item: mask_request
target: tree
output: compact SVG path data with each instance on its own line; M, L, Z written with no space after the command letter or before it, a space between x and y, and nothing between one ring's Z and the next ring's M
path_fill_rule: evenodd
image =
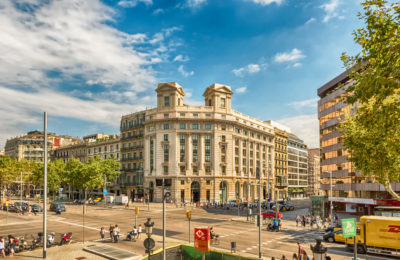
M51 191L54 196L61 186L65 172L66 165L62 159L56 159L56 160L48 162L47 169L47 182L49 191ZM35 169L33 170L33 174L32 178L34 183L41 186L43 183L43 172L44 164L41 163L36 165Z
M350 94L346 101L355 108L352 112L346 115L346 119L341 125L344 136L344 143L350 154L349 160L353 163L356 169L362 172L364 176L371 176L384 186L394 199L400 200L400 195L393 191L390 183L398 182L400 178L400 81L400 10L398 2L390 4L383 0L365 0L362 4L364 12L358 14L359 18L365 22L365 27L358 29L353 33L355 42L361 46L361 53L351 57L343 53L342 59L346 67L350 72L349 77L355 82L346 90Z

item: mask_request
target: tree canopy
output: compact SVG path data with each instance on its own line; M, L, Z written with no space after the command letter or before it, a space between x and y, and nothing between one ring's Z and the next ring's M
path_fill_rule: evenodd
M344 143L350 154L349 160L353 163L356 169L362 172L364 176L371 176L384 186L394 199L400 200L400 196L392 190L390 183L399 182L400 178L400 81L400 11L399 2L392 3L382 0L365 0L362 4L364 12L358 14L359 18L365 22L365 27L358 29L353 33L355 42L361 46L361 52L354 56L349 56L343 52L342 59L346 67L350 72L349 77L353 80L353 84L346 90L350 93L346 101L356 108L347 115L345 120L341 125L344 136Z

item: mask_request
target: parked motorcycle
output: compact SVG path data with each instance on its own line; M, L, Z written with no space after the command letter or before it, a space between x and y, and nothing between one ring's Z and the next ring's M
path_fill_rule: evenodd
M51 232L47 237L47 247L51 247L51 246L55 245L55 232Z
M33 239L30 248L32 250L36 249L36 248L41 246L43 234L42 232L39 232L37 237L36 238L31 235L32 239Z
M61 241L59 243L60 247L62 245L71 243L72 239L72 232L67 233L61 234Z
M273 231L278 232L279 230L279 228L278 227L274 227L273 224L269 223L271 224L268 224L267 229L267 231Z

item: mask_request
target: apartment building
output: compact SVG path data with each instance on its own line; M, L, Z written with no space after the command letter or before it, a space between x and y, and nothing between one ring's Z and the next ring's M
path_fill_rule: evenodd
M144 144L144 131L145 111L142 111L122 116L120 125L121 137L121 171L122 171L120 184L125 193L130 195L130 199L139 199L145 196L145 191L143 186Z
M308 149L308 192L307 190L308 196L316 196L321 195L319 191L320 185L320 150L319 148L316 148L312 149Z
M20 160L27 160L31 161L44 162L44 132L42 131L35 130L22 135L11 138L6 141L5 150L5 155ZM74 138L69 136L61 135L57 135L54 133L48 133L47 137L48 141L48 155L49 161L51 156L51 151L56 148L71 144L77 143L81 140L78 138Z
M343 211L360 214L368 214L372 213L371 209L377 205L396 205L396 202L390 200L391 197L382 185L378 184L371 178L363 177L361 173L356 171L353 165L348 159L349 155L343 143L342 135L338 128L340 123L344 118L345 112L353 109L343 100L347 96L346 89L354 83L348 76L349 71L345 71L318 89L318 96L321 98L318 102L318 114L320 130L321 166L321 184L320 188L324 195L329 196L328 201L332 200L336 211ZM392 185L393 189L398 192L400 191L400 182ZM332 194L330 191L330 185L332 181Z
M289 132L288 139L288 187L289 197L294 198L301 198L307 196L308 182L308 159L307 146L305 145L303 140L300 139L295 135Z
M231 109L231 99L233 92L229 86L218 84L210 85L203 94L204 106L191 106L183 104L185 94L182 87L175 82L159 84L156 90L157 94L157 107L145 111L144 152L144 186L152 201L162 201L162 180L171 185L167 188L171 191L171 200L201 202L208 201L225 202L237 199L244 201L251 201L258 198L257 186L258 180L257 176L261 173L261 199L266 199L267 193L267 186L274 188L274 130L271 125ZM268 185L268 173L271 179Z

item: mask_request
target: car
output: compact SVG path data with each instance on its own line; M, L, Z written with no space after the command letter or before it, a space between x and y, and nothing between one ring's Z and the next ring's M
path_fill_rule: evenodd
M3 206L3 210L6 211L8 210L10 212L18 212L17 207L10 203L9 203L7 208L4 202Z
M102 198L100 197L98 197L92 201L95 203L102 201Z
M22 207L23 212L24 211L27 211L28 207L28 203L24 202L15 202L14 205L16 207Z
M263 216L263 219L269 218L273 218L276 217L277 214L276 211L271 210L265 211L260 214ZM278 216L279 218L283 218L283 214L280 212L278 212Z
M285 212L286 211L292 211L294 210L294 206L287 204L282 204L278 203L279 211ZM274 210L276 209L276 205L277 204L273 205L272 209Z
M340 229L338 228L342 228L342 226L340 225L336 226L330 226L328 227L324 230L327 234L327 232L331 232Z
M53 202L50 205L50 211L56 211L57 207L58 208L62 209L60 210L64 212L66 211L66 207L61 203L57 203Z
M334 231L332 231L325 233L323 237L324 241L332 243L333 242L339 243L343 243L345 242L345 238L343 236L343 230L340 228L335 228Z
M32 211L35 212L42 212L43 210L41 206L36 204L32 204L34 205L31 205Z

